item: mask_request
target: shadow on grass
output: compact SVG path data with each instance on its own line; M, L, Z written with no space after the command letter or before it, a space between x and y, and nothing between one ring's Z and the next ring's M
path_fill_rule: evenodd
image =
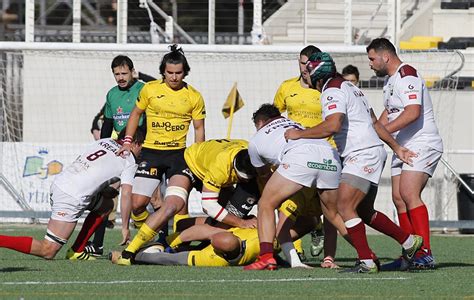
M436 265L436 269L446 268L459 267L474 267L474 264L467 263L455 262L445 262L441 263L437 263Z
M38 269L33 269L26 267L8 267L6 268L0 268L0 273L9 273L18 272L22 272L29 271L27 272L36 271L41 271Z

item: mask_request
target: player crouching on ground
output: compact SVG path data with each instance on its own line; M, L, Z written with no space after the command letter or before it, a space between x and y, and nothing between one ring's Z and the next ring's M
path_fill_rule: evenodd
M202 192L202 205L205 213L213 219L231 226L243 228L256 228L256 219L242 219L230 213L218 203L219 194L222 188L231 186L238 183L247 181L255 177L255 170L251 164L247 149L248 142L241 140L235 140L217 139L194 144L185 150L184 157L186 166L182 169L183 184L187 189L182 188L178 190L168 188L167 194L175 196L176 201L169 201L169 195L165 197L164 206L149 216L131 242L114 263L126 266L131 265L133 257L138 250L146 243L154 239L160 229L173 217L187 205L188 194L192 187Z
M140 153L144 137L142 131L137 131L133 138L122 140L125 132L120 133L118 141L108 138L99 140L90 145L72 164L56 177L51 187L51 196L52 213L47 228L47 232L43 241L39 241L32 237L10 236L0 235L0 247L7 248L27 254L38 256L47 259L53 259L72 234L79 219L86 209L90 211L75 242L67 252L66 258L72 260L94 260L91 256L83 251L88 240L95 230L109 214L113 207L113 199L118 193L116 188L109 186L120 181L122 188L131 188L136 168L136 158ZM130 143L132 155L122 157L115 155L123 143ZM122 193L122 202L131 200L124 198L128 193Z

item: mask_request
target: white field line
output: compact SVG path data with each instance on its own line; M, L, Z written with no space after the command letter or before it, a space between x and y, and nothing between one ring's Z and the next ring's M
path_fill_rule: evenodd
M217 279L203 280L128 280L106 281L61 281L55 282L49 281L35 281L13 282L0 282L0 285L58 285L81 284L88 284L86 285L95 284L99 285L112 284L112 285L119 284L161 283L249 283L282 282L289 282L334 281L389 281L393 280L398 281L409 279L404 277L382 278L357 277L355 278L285 278L263 279L253 279L231 280L222 279L222 280Z

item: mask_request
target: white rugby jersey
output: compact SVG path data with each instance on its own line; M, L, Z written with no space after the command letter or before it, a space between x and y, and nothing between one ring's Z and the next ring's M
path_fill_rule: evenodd
M108 181L114 178L119 178L122 184L133 184L133 180L136 169L136 163L133 154L123 158L114 154L119 150L120 146L117 142L110 138L107 138L99 140L88 146L86 150L81 155L76 158L74 162L57 175L53 183L67 194L77 199L82 199L95 193L99 188L103 188Z
M439 151L443 151L443 144L434 119L433 106L429 93L424 81L418 73L417 70L408 64L402 63L394 74L386 79L383 90L385 110L387 110L389 123L395 119L403 112L405 107L409 105L421 105L421 112L419 118L414 121L404 128L391 134L401 146L408 146L412 143L424 143Z
M294 128L303 130L304 128L300 124L288 119L284 117L280 117L270 122L258 130L256 134L250 139L248 150L250 159L253 166L258 168L268 164L275 165L279 165L284 154L289 150L299 145L306 144L315 144L323 146L331 147L329 143L324 139L307 139L289 140L288 143L285 139L284 134L288 129Z
M344 80L342 77L338 76L327 81L323 88L321 99L323 110L323 116L325 119L329 116L335 113L342 113L345 115L342 126L339 132L333 135L339 154L344 158L350 153L356 151L380 145L383 145L374 128L370 112L371 108L362 91L350 82Z

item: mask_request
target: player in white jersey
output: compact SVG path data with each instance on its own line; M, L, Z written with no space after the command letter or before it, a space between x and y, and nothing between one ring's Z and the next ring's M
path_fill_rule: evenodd
M336 150L325 140L302 139L297 141L286 142L284 135L285 131L289 128L303 129L302 125L281 116L279 111L274 105L264 104L253 114L253 120L258 132L249 141L249 154L252 165L256 168L263 181L267 181L258 204L258 229L260 244L260 253L258 261L243 268L247 270L276 270L276 262L273 256L273 241L276 235L275 220L275 210L286 200L304 187L310 187L317 188L319 196L328 212L326 216L329 221L345 235L345 229L341 217L337 214L336 201L341 165ZM290 258L290 264L293 257L297 259L296 251L292 252L292 241L288 233L277 234L283 250L287 247L291 247L288 251ZM271 173L271 166L277 166L276 172Z
M51 187L51 199L52 213L47 227L47 231L44 240L40 241L30 237L6 236L0 235L0 247L7 248L48 259L53 259L62 246L66 244L74 229L79 218L86 209L90 211L73 246L67 251L66 258L73 260L92 260L93 258L83 251L88 240L95 230L109 214L113 207L113 199L118 193L117 189L109 185L120 182L122 186L122 202L130 201L131 191L134 176L136 169L136 158L140 153L144 137L142 132L138 130L133 139L127 142L132 143L131 151L133 155L122 157L115 155L121 146L121 140L105 139L98 140L88 147L75 161L56 177Z
M409 163L412 152L398 144L377 120L362 91L349 81L345 81L336 71L335 65L330 55L324 52L313 55L308 61L308 68L311 85L322 92L321 97L324 121L319 125L302 131L291 129L284 134L287 139L313 138L326 138L332 134L343 162L343 167L338 192L337 208L344 221L349 235L358 254L358 261L355 267L345 271L359 273L376 273L378 269L376 256L369 247L366 236L364 223L398 241L403 247L403 253L409 260L413 259L414 254L422 246L422 238L405 232L382 213L375 210L373 206L381 174L386 158L386 154L381 139L385 141L404 162Z
M423 237L424 243L422 250L418 252L413 264L420 268L434 268L435 264L430 247L430 233L428 211L421 198L421 194L428 180L433 174L443 152L443 144L434 119L433 107L429 93L425 83L416 69L400 60L396 53L396 49L388 39L380 38L372 41L367 48L370 67L374 70L377 76L388 76L384 83L383 96L385 109L381 115L379 120L397 141L401 145L409 148L417 153L413 160L413 165L406 164L394 155L392 159L392 189L393 201L397 209L400 225L405 231L414 233Z

